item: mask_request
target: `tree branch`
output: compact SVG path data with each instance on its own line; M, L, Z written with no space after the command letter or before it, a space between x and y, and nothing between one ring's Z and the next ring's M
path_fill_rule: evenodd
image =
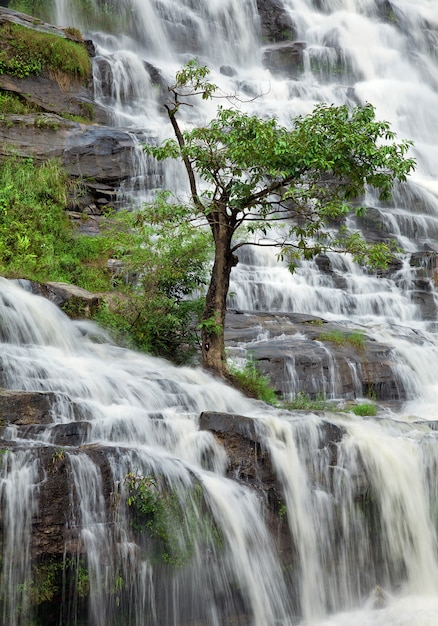
M205 208L200 199L198 193L194 171L192 165L188 156L182 154L182 158L188 177L192 199L196 208L201 212L204 212ZM185 147L185 143L183 135L175 116L178 109L178 103L176 103L175 107L171 109L168 105L164 105L166 109L181 151L182 153Z

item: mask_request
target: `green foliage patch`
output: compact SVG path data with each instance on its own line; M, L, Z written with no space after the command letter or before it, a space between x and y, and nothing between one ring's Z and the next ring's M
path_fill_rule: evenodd
M65 172L57 161L48 161L39 165L32 159L22 159L11 155L0 163L0 272L7 277L24 277L35 280L54 280L74 283L88 289L97 291L109 288L110 282L106 271L105 250L105 241L101 238L90 238L77 235L65 211L68 179Z
M278 405L278 398L274 390L271 385L269 377L259 372L253 359L248 359L242 369L231 363L229 369L229 378L232 383L250 396L256 398L274 406Z
M86 48L84 44L69 40L63 37L27 28L18 24L8 22L0 26L0 37L2 41L2 48L0 52L0 74L8 74L20 78L24 78L31 75L38 75L44 70L50 71L58 75L65 75L74 80L87 81L91 74L91 62Z
M78 234L66 214L69 181L65 172L58 162L54 161L38 164L32 159L22 159L12 155L0 162L0 273L8 277L23 277L43 282L48 280L72 283L94 292L114 292L96 315L96 321L111 331L117 340L131 347L168 358L177 363L184 363L194 354L197 341L197 327L203 302L200 291L205 283L210 249L210 242L204 231L185 225L167 232L146 223L141 212L124 212L108 215L108 225L101 235L92 237ZM120 269L115 273L108 272L108 258L120 261Z
M284 403L284 407L288 410L316 411L333 410L333 405L328 401L321 395L317 395L316 398L312 398L308 395L302 392L300 392L295 395L295 397L289 400Z
M158 562L179 566L186 564L194 555L196 544L202 543L216 549L223 545L223 536L208 510L203 495L202 486L198 484L187 490L178 493L170 488L162 478L142 475L129 472L125 480L127 492L126 502L131 526L137 533L145 535L149 541L149 556Z
M364 416L364 417L368 416L373 417L371 416L376 416L378 411L376 405L373 403L361 403L351 408L351 410L355 415L360 416Z
M347 334L337 330L327 332L319 334L319 341L326 341L334 343L339 346L345 346L346 344L350 344L353 347L358 350L363 350L365 346L365 336L363 332L359 331L355 331Z
M29 15L38 17L49 22L53 21L52 8L52 3L47 0L9 0L9 8L23 13Z
M130 337L136 347L153 354L163 356L177 363L186 362L194 353L198 342L197 329L204 301L202 293L208 274L208 266L211 250L211 242L208 232L189 223L181 223L168 230L150 223L145 212L141 211L122 211L109 217L109 225L104 232L111 249L112 258L116 259L122 264L113 278L113 285L121 295L111 300L110 305L98 313L97 320L117 334L119 339Z
M19 96L13 93L4 91L0 91L0 122L5 120L5 115L23 115L33 113L39 109L36 106L23 101Z

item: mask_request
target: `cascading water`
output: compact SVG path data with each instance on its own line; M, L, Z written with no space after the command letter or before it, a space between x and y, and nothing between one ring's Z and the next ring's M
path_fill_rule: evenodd
M363 420L352 415L315 416L276 411L252 402L197 369L173 367L166 362L113 346L92 325L71 322L48 302L7 281L0 280L0 379L5 389L51 394L50 422L36 431L11 425L3 434L7 451L1 458L0 497L3 527L2 594L3 623L29 626L32 621L29 529L48 480L41 449L49 448L51 472L65 466L71 478L66 529L81 528L78 540L66 549L65 569L74 561L76 574L74 597L63 587L64 611L49 622L93 626L241 625L396 626L435 626L438 622L437 512L438 508L438 449L436 432L425 423L436 419L438 344L434 319L425 320L412 294L417 270L405 256L395 276L378 277L366 274L348 258L330 257L331 274L321 272L318 263L306 263L292 276L267 247L243 253L232 277L230 305L236 309L307 313L365 328L369 335L393 347L409 401L399 413L384 411L375 419ZM96 96L111 113L114 125L126 127L136 137L162 137L170 132L160 116L160 103L143 60L169 80L183 62L195 55L208 65L224 93L240 93L239 105L256 114L275 115L287 126L292 116L309 112L316 102L372 102L379 118L388 119L401 138L413 139L418 166L409 186L397 189L391 207L370 196L368 202L383 232L393 235L409 254L437 250L438 193L436 164L438 84L438 9L433 1L281 0L272 4L253 0L121 0L117 3L73 0L53 1L57 24L83 27L96 44L95 74ZM288 525L292 556L286 565L270 529L265 501L249 486L225 477L227 455L209 432L199 430L199 413L214 410L249 416L270 459L282 491L284 524ZM139 160L136 180L120 197L138 201L166 182L184 189L179 167L162 172ZM302 60L286 67L273 61L281 45L263 45L265 7L284 40L293 36L303 53ZM81 447L56 444L58 426L82 425ZM154 526L144 512L164 505L173 518ZM90 601L80 612L80 568L86 567ZM214 103L187 114L185 124L214 114ZM299 391L293 360L289 362L291 394ZM325 386L327 395L336 395L336 371ZM135 504L143 510L143 529L132 511ZM110 67L110 88L104 86L102 67Z

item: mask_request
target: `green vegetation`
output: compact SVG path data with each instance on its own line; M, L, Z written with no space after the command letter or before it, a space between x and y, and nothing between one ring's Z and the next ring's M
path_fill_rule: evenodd
M351 410L355 415L364 417L367 416L376 416L378 411L376 405L373 403L361 403L351 408Z
M52 559L38 565L34 565L32 573L32 580L29 586L29 593L31 604L35 606L52 601L55 595L60 592L60 582L62 582L62 575L63 563L58 560Z
M136 27L135 14L135 10L129 8L116 0L75 0L75 2L69 4L69 14L74 22L92 26L94 29L117 33L126 32ZM10 8L39 18L48 22L53 22L52 2L45 0L10 0L9 4ZM65 31L74 39L74 32L78 30L74 28L69 28Z
M22 115L30 113L34 113L39 108L22 100L18 95L8 92L4 92L0 91L0 122L6 120L5 115L15 114L16 115Z
M36 16L45 21L51 22L53 18L51 7L52 3L47 0L9 0L9 8L32 16Z
M64 29L64 32L68 38L75 40L79 42L83 42L84 40L82 34L80 30L74 27L68 27Z
M39 113L34 122L35 127L57 130L59 124L51 117L41 112L41 108L37 105L24 99L18 95L10 92L0 90L0 124L12 125L13 121L8 118L9 115L23 115ZM94 108L92 103L81 102L82 115L78 115L66 113L60 114L64 119L84 124L89 124L94 118Z
M0 163L0 274L9 277L23 277L44 282L49 280L72 283L94 292L114 292L114 297L108 297L108 303L97 313L96 320L115 334L116 339L130 346L183 363L193 355L197 341L196 328L202 306L199 290L205 282L210 243L202 232L188 224L171 232L164 232L144 222L141 213L124 213L108 215L108 228L99 236L91 237L78 235L65 213L69 182L65 172L57 161L50 161L40 165L33 160L11 156ZM120 261L119 273L112 274L108 271L107 262L110 257Z
M203 365L222 377L228 375L224 342L224 325L231 270L238 261L236 253L242 245L266 245L268 232L273 224L284 223L284 231L278 238L272 235L270 244L279 248L279 255L293 271L300 259L310 259L328 249L350 252L356 260L374 267L384 266L394 255L391 242L368 245L358 233L348 233L344 219L351 211L362 215L365 209L356 205L367 185L376 189L382 199L389 198L395 180L404 181L414 166L414 160L405 156L412 143L404 141L397 143L388 123L376 121L374 108L369 104L357 107L318 105L310 115L293 119L290 128L283 127L274 119L264 119L246 114L240 109L218 107L216 115L207 125L182 131L178 119L181 108L189 97L211 98L218 88L208 80L210 70L192 60L177 73L174 84L169 86L172 99L165 107L176 138L156 147L148 145L144 149L158 160L179 159L184 165L191 194L190 202L182 205L168 194L149 206L149 217L169 229L195 219L207 225L213 236L215 255L202 318L201 336Z
M286 504L280 501L279 502L278 515L280 523L284 522L286 520L287 516L287 508Z
M305 324L312 326L323 326L325 322L321 319L320 318L316 318L314 319L309 320L302 322Z
M154 559L158 562L181 566L185 564L193 557L196 543L201 542L215 549L220 548L223 543L222 534L206 508L201 485L198 484L183 493L177 494L166 485L163 479L131 473L126 476L127 497L126 502L131 526L136 533L144 534L148 541L149 558Z
M0 53L0 74L8 74L20 78L24 78L31 75L38 75L45 70L51 72L62 85L65 81L74 80L87 81L91 74L91 62L85 45L59 36L27 28L18 24L8 22L0 25L0 37L2 41L2 49Z
M233 384L251 397L256 398L274 406L278 405L278 398L270 383L269 377L262 374L257 370L255 363L253 359L248 359L243 368L239 368L235 364L231 364L229 368L229 379Z
M363 332L359 331L355 331L351 333L347 334L343 333L340 331L336 330L320 334L319 339L321 341L326 341L334 343L340 346L345 346L343 345L349 344L356 349L360 351L364 349L365 345L365 336Z
M64 585L67 579L75 581L75 587L78 598L82 599L87 597L89 592L89 576L88 571L82 559L47 557L32 565L32 578L24 583L24 589L27 593L32 607L44 609L44 605L53 601L56 596L62 593L62 585Z
M36 280L56 280L78 284L87 289L98 291L109 287L109 277L106 271L105 246L107 245L103 238L90 238L76 235L65 211L68 181L64 171L58 162L52 160L38 166L33 159L22 159L12 156L0 163L0 272L7 277L25 277Z
M293 399L288 400L284 403L284 407L288 410L316 411L333 410L333 404L328 401L320 394L319 394L313 399L308 395L304 393L298 392Z
M201 291L207 280L207 268L210 255L211 242L207 234L191 223L182 224L170 231L146 221L142 211L122 212L110 216L110 225L104 233L110 245L112 258L119 259L121 266L112 281L119 295L111 299L110 305L100 311L96 320L115 331L119 338L130 337L135 346L149 353L166 357L177 363L182 363L190 359L198 342L197 328L203 305Z

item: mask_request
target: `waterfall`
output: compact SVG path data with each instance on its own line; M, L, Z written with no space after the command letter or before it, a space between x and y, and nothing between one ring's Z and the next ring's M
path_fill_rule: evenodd
M31 530L52 476L69 476L65 514L66 543L63 568L76 571L75 595L63 588L66 624L74 624L79 615L90 625L197 623L217 625L228 623L291 626L304 615L308 624L331 624L331 619L355 619L358 625L399 624L402 617L415 626L432 625L438 606L436 591L438 576L436 513L438 506L438 450L435 430L388 413L367 422L351 414L313 415L282 412L248 400L196 368L175 368L167 362L113 346L88 323L71 321L46 300L23 289L21 285L1 279L0 316L2 332L1 378L9 393L50 394L51 405L48 423L35 430L12 425L3 432L1 499L3 528L2 599L4 623L28 624L36 594L30 566ZM199 431L199 413L210 410L247 415L267 452L282 490L284 523L290 530L293 569L283 569L275 536L271 535L262 497L247 484L225 477L227 462L223 449L208 431ZM75 611L83 573L90 596L85 614ZM80 444L58 445L55 434L62 427L66 433L80 432ZM149 506L170 516L148 519ZM337 618L323 617L334 612Z
M434 0L265 0L52 0L53 15L59 25L80 27L96 46L93 72L96 98L109 112L113 128L124 127L139 144L172 135L149 69L168 81L183 63L194 56L208 65L223 94L238 94L238 106L252 114L275 116L286 126L296 114L308 114L316 103L373 103L377 118L388 120L400 138L413 140L417 168L407 185L397 186L390 204L367 194L368 216L380 232L392 237L405 250L395 271L381 276L365 272L349 256L326 255L327 273L318 260L302 263L293 276L268 247L243 249L232 275L230 309L307 314L365 331L371 339L389 346L399 382L406 391L407 402L397 409L381 408L377 417L364 419L349 413L318 414L274 409L252 401L197 368L181 367L113 345L106 335L88 322L72 322L50 302L29 292L28 284L0 279L0 383L7 393L25 393L51 404L38 426L13 422L4 430L0 453L0 493L2 546L0 609L3 623L26 626L41 618L36 607L38 574L56 570L62 611L40 623L95 626L222 626L234 624L257 626L436 626L438 618L438 452L436 427L438 346L435 315L426 319L414 291L419 276L427 282L432 303L438 303L432 272L425 273L429 252L437 252L438 216L438 64L438 9ZM46 489L53 477L66 480L64 526L58 531L66 543L62 566L49 560L33 563L31 533L47 496ZM200 426L200 413L215 411L244 416L254 460L264 472L269 464L275 476L266 491L239 465L230 470L233 447ZM138 149L135 154L136 177L120 191L120 203L139 203L163 186L187 193L182 169L175 164L162 171ZM339 396L339 374L328 346L319 345L329 365L310 381L313 390L332 398ZM286 395L300 392L295 359L306 337L293 335L294 354L285 359ZM217 102L209 102L183 113L184 126L213 117ZM240 354L272 339L262 327L251 345L239 344ZM352 395L360 396L359 368L351 361ZM280 34L281 42L272 43L272 28ZM351 228L363 227L352 219Z

